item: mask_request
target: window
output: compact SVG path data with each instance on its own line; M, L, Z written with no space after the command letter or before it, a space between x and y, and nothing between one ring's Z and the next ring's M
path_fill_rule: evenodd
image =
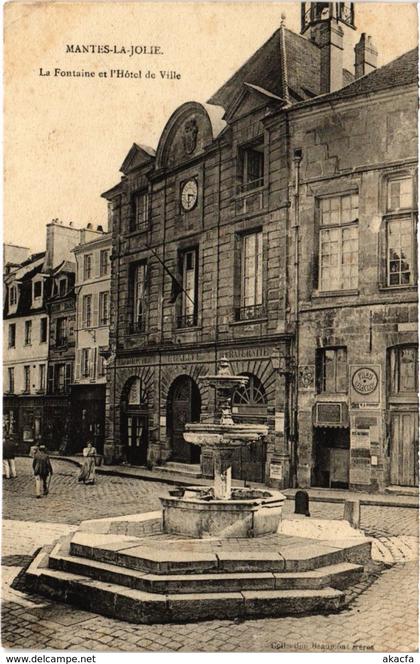
M109 250L105 249L107 250L101 250L100 253L100 276L105 276L108 274L109 270Z
M241 255L240 260L240 307L235 310L235 320L245 320L258 318L263 315L263 290L262 286L263 274L263 259L262 232L258 231L250 234L245 235L240 238L241 246L240 251Z
M33 300L41 298L42 294L42 282L40 281L36 281L33 285Z
M9 302L10 306L13 306L17 304L17 288L16 286L12 286L10 287L9 296Z
M84 257L84 279L87 280L91 278L92 274L92 254L86 254Z
M90 361L89 363L90 355L90 349L82 349L81 354L81 375L84 377L88 377L90 373Z
M138 192L133 198L132 203L132 211L130 223L130 230L133 231L137 230L138 231L147 230L148 226L148 191Z
M30 393L31 385L31 367L25 364L24 369L24 392L26 393Z
M83 296L83 327L91 327L92 323L92 295L91 294Z
M133 293L133 307L132 332L142 332L145 330L146 314L146 301L147 279L147 263L141 263L134 266L133 283L132 281Z
M233 409L232 408L234 414L238 413L251 415L266 414L267 402L266 392L262 383L257 376L247 373L243 374L249 378L249 379L247 384L235 390L232 401Z
M24 340L25 345L31 345L32 331L32 321L28 320L30 321L25 321L25 342Z
M197 325L197 302L198 270L197 259L198 253L196 247L181 254L182 286L183 290L181 296L180 314L177 320L177 326L181 328L190 327Z
M46 343L47 341L47 329L48 319L45 317L40 319L40 343Z
M317 393L325 392L330 393L347 393L348 387L347 351L345 347L338 347L336 348L326 348L317 350L316 361L317 387Z
M56 345L61 346L67 343L68 337L68 321L66 317L62 317L57 319L56 324Z
M59 280L59 294L60 296L64 296L66 294L67 290L67 278L63 278Z
M320 269L319 288L322 292L357 289L358 282L358 194L353 193L344 195L320 199L319 203L320 221L319 254Z
M414 259L414 233L413 224L411 218L401 218L399 219L390 219L387 223L387 273L388 277L387 282L387 286L394 286L409 285L414 283L413 275Z
M8 392L12 394L14 393L14 388L15 390L14 383L14 368L8 368Z
M416 249L414 203L414 196L413 177L401 174L391 176L386 182L384 206L386 210L382 233L383 258L381 279L383 287L401 287L414 285L416 280Z
M387 210L393 212L410 209L413 207L413 181L411 177L405 177L401 176L401 177L392 178L388 180L387 193Z
M102 377L106 375L106 364L104 356L100 354L98 354L98 377Z
M390 392L392 395L403 394L417 394L418 388L418 349L417 345L409 345L391 348L389 352L389 364Z
M264 186L264 145L262 140L250 146L241 147L239 150L238 169L239 193L244 193Z
M40 364L39 367L39 391L44 391L45 389L46 368L46 364Z
M16 323L11 323L13 324L9 324L8 333L8 347L10 348L14 348L16 344Z
M101 292L99 295L99 309L100 325L109 325L109 292Z

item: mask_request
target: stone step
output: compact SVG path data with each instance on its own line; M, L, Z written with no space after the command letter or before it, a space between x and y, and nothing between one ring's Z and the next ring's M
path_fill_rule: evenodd
M359 581L363 571L363 566L349 563L341 563L306 572L273 573L269 572L196 574L164 575L157 575L130 569L111 564L75 556L60 555L53 550L49 560L50 568L91 577L99 581L108 582L152 593L163 593L167 592L172 594L187 593L235 592L244 590L305 589L316 589L330 586L341 590Z
M182 475L200 478L201 476L201 468L199 464L191 464L176 462L168 462L164 465L158 467L159 473L176 473Z
M389 485L391 486L386 487L385 492L388 494L406 496L410 496L419 497L419 487L401 486L393 485Z
M173 539L170 547L159 546L158 542L148 548L142 540L127 537L117 541L114 536L96 536L80 532L75 535L70 544L70 555L116 565L125 568L156 574L196 574L242 572L304 572L344 562L363 564L370 559L371 542L347 543L336 543L332 546L316 542L306 546L285 546L280 552L259 550L239 551L220 550L218 553L192 550Z
M138 590L96 580L83 576L57 570L43 568L38 570L36 591L50 597L102 615L137 623L196 622L200 620L245 618L250 617L337 611L344 605L345 595L341 591L329 587L315 590L262 590L220 593L203 593L163 594L149 593Z

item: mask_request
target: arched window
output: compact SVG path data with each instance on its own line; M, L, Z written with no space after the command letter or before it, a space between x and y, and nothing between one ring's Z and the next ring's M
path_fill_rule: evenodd
M243 372L241 375L246 375L249 379L247 385L239 388L234 392L232 403L232 410L234 415L241 419L256 418L265 418L267 411L267 399L265 390L263 385L259 378L253 374Z

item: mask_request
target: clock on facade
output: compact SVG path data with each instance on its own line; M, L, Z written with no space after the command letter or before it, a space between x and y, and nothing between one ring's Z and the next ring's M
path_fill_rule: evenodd
M193 209L197 203L198 195L198 185L196 179L191 179L182 184L181 190L181 203L182 207L185 211L189 211Z

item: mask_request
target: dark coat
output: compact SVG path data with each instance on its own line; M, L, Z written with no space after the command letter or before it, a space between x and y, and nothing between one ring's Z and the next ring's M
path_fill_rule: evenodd
M45 452L41 451L36 451L33 461L33 470L35 476L40 476L41 478L45 478L49 475L53 475L53 472L50 460L48 456Z
M3 445L3 458L4 460L13 459L15 458L15 443L9 439L5 439Z

